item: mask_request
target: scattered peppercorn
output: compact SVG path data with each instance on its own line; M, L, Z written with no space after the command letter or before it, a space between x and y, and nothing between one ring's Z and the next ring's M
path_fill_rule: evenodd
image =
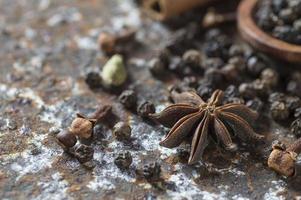
M167 67L163 61L160 60L162 59L156 58L152 58L154 59L150 60L148 64L150 72L151 72L153 76L161 78L162 77L165 75L165 70L166 72Z
M80 163L84 163L89 161L93 159L94 151L94 149L90 146L88 146L84 144L80 144L75 147L74 155L78 160Z
M126 151L126 152L119 153L115 159L114 162L117 167L121 169L128 169L132 162L132 157L130 153L131 152Z
M113 131L112 132L114 136L117 140L126 140L130 139L131 135L131 131L132 131L130 126L127 123L123 122L119 122L113 127Z
M270 109L272 118L276 120L283 121L281 120L286 120L289 116L290 112L289 114L289 109L287 108L285 103L283 102L276 101L271 104L271 108Z
M56 137L59 142L59 144L61 144L64 149L67 149L72 147L76 144L77 140L75 136L68 130L65 130L58 133Z
M148 115L153 113L155 112L155 108L154 104L148 101L142 101L138 106L137 111L138 115L142 117L148 117Z
M297 118L297 119L293 121L290 128L292 133L298 138L300 138L301 136L301 118Z
M296 109L294 113L294 117L297 118L301 117L301 107L300 107Z
M278 83L279 77L278 73L274 70L270 68L268 68L264 69L261 73L261 77L260 78L263 82L265 84L270 87L275 87Z
M157 162L152 162L143 166L143 172L142 172L145 179L150 180L156 180L160 178L161 168L160 164Z
M257 77L266 67L266 64L257 56L253 56L249 58L247 62L247 66L248 72L252 75Z
M124 107L129 108L127 109L135 108L135 107L137 103L137 98L136 93L132 90L124 90L120 95L118 99L120 103L124 105Z
M258 98L257 98L247 101L246 105L253 110L258 112L258 113L262 110L263 106L263 102Z
M100 76L99 73L95 72L89 72L86 76L85 81L90 88L93 89L101 87L101 85L102 81Z

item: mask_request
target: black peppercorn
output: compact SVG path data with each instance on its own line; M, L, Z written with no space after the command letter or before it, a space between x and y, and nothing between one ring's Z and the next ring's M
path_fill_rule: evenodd
M160 60L162 59L156 58L152 58L154 59L150 60L148 64L150 72L151 72L153 76L158 77L162 77L165 73L165 71L167 67L163 61Z
M285 103L283 102L279 102L277 101L272 103L270 109L272 118L278 121L286 120L289 116L290 112L289 114L289 109L287 108Z
M278 101L282 102L285 101L286 96L285 95L285 94L277 92L272 93L270 94L268 99L269 103L272 103Z
M256 97L256 92L252 84L250 83L242 83L239 87L239 89L238 89L241 96L245 98L252 98Z
M132 131L130 126L127 123L123 122L118 122L118 123L114 125L112 133L113 133L113 134L117 140L126 140L130 139L131 135L131 131Z
M85 81L87 84L91 89L100 88L101 86L102 80L100 75L98 74L100 73L94 72L89 72L86 76Z
M201 83L197 89L197 94L203 98L205 100L209 99L211 96L214 90L211 84L207 82L207 83L205 82L203 83Z
M294 113L294 117L296 118L300 118L301 116L301 107L300 107L296 109Z
M130 153L131 152L126 151L126 152L119 153L115 159L114 162L117 167L121 169L128 169L132 162L132 157Z
M224 98L240 97L240 94L236 86L232 85L230 85L225 89L224 94Z
M258 76L266 67L265 63L262 61L256 56L253 56L249 58L247 62L247 66L248 72L249 72L254 76Z
M148 180L156 180L160 178L161 168L160 164L157 162L154 162L147 164L143 166L143 174L144 178L146 178Z
M214 58L208 58L204 59L203 63L202 61L202 66L205 70L208 69L215 68L213 69L218 69L223 67L225 63L224 62L221 58L216 57Z
M299 97L293 96L287 96L285 99L286 106L287 106L290 111L290 112L294 112L295 110L301 106L301 101Z
M292 123L290 128L292 133L298 138L301 137L301 118L299 118L294 121Z
M229 55L230 57L239 56L244 56L244 52L245 53L243 48L242 46L237 44L233 44L230 48L229 51Z
M258 98L257 98L247 101L246 106L247 106L253 110L257 112L260 112L261 111L263 107L263 102Z
M74 157L75 156L77 158L80 163L84 163L89 161L93 159L94 150L91 146L83 145L85 144L80 144L75 147Z
M77 140L75 136L68 130L65 130L58 133L56 137L60 144L63 145L63 148L67 148L67 149L72 147L76 144Z
M201 67L202 66L200 66L204 57L201 53L202 52L200 52L196 50L189 50L185 52L182 58L184 62L185 62L189 65L197 72L202 72Z
M270 87L273 87L277 85L278 83L279 77L278 73L274 70L270 68L267 68L261 72L261 74L260 78L264 83L265 84Z
M153 113L155 112L155 108L154 104L148 101L144 101L140 103L137 109L137 112L139 116L144 117L148 117L148 115Z
M135 107L137 102L137 98L136 93L132 90L126 90L124 91L120 94L120 95L118 99L120 103L124 105L126 108L130 109Z

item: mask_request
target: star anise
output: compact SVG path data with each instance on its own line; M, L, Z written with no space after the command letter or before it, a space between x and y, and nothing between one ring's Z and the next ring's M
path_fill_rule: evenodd
M204 102L200 96L193 92L172 93L175 104L169 106L159 113L151 115L156 121L167 127L171 128L169 132L160 144L161 145L168 148L173 148L179 146L184 140L190 136L192 136L192 141L190 154L188 164L193 164L202 158L203 153L209 142L209 138L210 136L217 139L217 141L222 143L223 147L227 150L234 151L237 149L237 145L233 143L230 132L232 132L242 140L245 141L250 139L257 140L261 140L265 137L256 133L248 123L253 123L257 117L257 113L243 104L233 103L222 105L223 93L221 90L216 90L208 101Z

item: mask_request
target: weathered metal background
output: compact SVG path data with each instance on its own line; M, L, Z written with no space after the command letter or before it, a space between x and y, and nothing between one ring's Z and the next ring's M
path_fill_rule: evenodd
M160 147L158 143L164 134L164 129L153 125L128 112L116 101L117 96L101 90L91 91L84 82L84 74L92 70L99 70L105 59L98 49L96 41L99 32L105 29L119 29L122 25L127 24L138 28L137 39L141 45L133 50L127 64L131 84L139 93L139 100L146 99L154 102L158 110L168 103L166 97L168 83L153 79L146 68L144 58L149 58L153 51L166 41L171 33L165 26L147 19L141 20L139 11L131 1L121 0L102 0L76 1L62 0L57 1L43 0L0 0L0 149L0 199L156 199L284 199L301 198L301 189L300 178L286 179L277 175L266 167L266 158L261 154L264 150L241 148L240 153L230 155L218 149L210 149L205 157L206 166L199 165L191 166L179 163L173 165L169 162L177 150ZM98 104L102 104L113 101L114 111L119 114L121 120L129 121L133 129L133 143L127 144L113 140L109 129L103 128L104 138L94 143L96 166L93 170L88 170L81 166L77 160L65 154L55 141L55 133L69 125L76 112L90 113ZM162 189L136 178L134 170L151 161L158 161L162 166L162 178L166 181ZM133 157L133 163L129 172L121 172L113 163L114 157L119 151L129 150ZM273 124L267 132L272 133L270 139L286 136L287 130Z

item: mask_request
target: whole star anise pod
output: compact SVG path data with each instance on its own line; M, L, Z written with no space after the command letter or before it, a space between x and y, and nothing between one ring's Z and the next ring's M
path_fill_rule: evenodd
M173 148L179 146L183 141L183 140L192 135L192 141L190 154L188 164L193 164L202 158L203 153L209 142L209 135L221 142L226 150L234 151L238 148L232 141L230 132L232 132L242 140L245 141L249 139L257 140L261 140L265 137L256 133L248 123L253 123L257 117L257 113L246 106L242 104L233 103L222 105L223 93L221 90L216 90L212 95L208 102L204 102L200 96L193 92L181 92L183 93L172 92L172 97L175 102L175 104L169 106L159 113L151 115L156 121L167 127L171 127L169 132L160 144L161 145L168 148Z

